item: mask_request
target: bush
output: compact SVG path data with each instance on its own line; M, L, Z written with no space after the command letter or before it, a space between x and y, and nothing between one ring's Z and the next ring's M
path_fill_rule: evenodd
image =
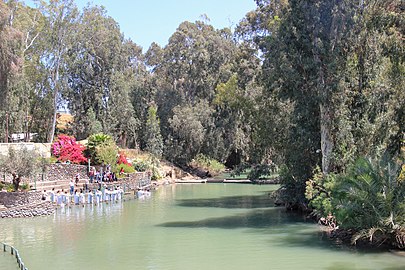
M225 170L225 166L221 163L214 159L212 159L202 154L198 154L192 161L189 165L196 168L200 168L208 171L212 174L217 174Z
M119 156L117 162L117 164L124 164L130 166L132 165L129 163L125 154L123 151L119 151Z
M105 145L110 145L114 143L114 142L111 136L101 133L96 133L98 134L93 134L89 136L87 146L87 150L88 154L93 161L95 161L97 156L97 152L96 149L98 146Z
M6 187L7 192L14 192L15 190L14 185L10 184L7 184Z
M89 136L88 140L87 149L87 155L90 157L93 164L109 164L115 166L117 156L118 152L118 149L114 141L111 136L102 133L92 134L94 135Z
M84 157L83 152L86 148L84 146L76 142L76 139L73 137L61 134L57 136L57 140L53 143L51 147L53 156L57 158L61 162L65 162L69 161L73 163L79 164L87 162L87 159Z
M130 166L132 165L122 164L118 164L115 170L116 175L119 176L119 172L120 172L122 168L124 172L125 173L134 173L135 171L134 167Z
M143 172L144 172L149 168L149 164L144 160L140 160L138 159L133 161L133 167L134 167L136 171Z
M357 232L352 240L354 243L360 239L368 239L375 244L387 243L392 241L394 246L400 247L405 244L398 239L405 239L405 214L405 203L404 199L405 195L405 183L400 179L401 167L393 162L383 160L377 161L361 158L349 167L346 173L335 175L331 174L327 176L323 176L319 169L311 180L307 181L306 196L310 201L310 206L314 207L317 214L324 217L328 215L334 216L340 228L345 229L349 229Z
M157 158L153 158L153 157L146 160L135 160L133 163L134 168L138 171L141 172L150 171L151 173L151 180L157 180L162 178L158 168L159 168L159 161Z
M24 184L20 185L20 189L26 191L30 189L28 188L30 188L28 183L22 183Z

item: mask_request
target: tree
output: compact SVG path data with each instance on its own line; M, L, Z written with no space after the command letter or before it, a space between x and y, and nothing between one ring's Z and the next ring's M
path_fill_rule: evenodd
M39 156L35 151L31 151L24 147L18 150L15 149L11 147L8 150L8 156L1 156L0 161L0 167L1 171L11 174L13 178L13 182L14 190L18 191L20 183L23 177L30 177L36 170L38 166Z
M147 151L156 157L161 157L163 152L163 140L162 136L160 132L160 121L157 115L157 110L156 106L151 106L149 107L148 112L148 117L146 122L145 131L145 136L144 141L145 139L146 145L145 150Z
M52 108L53 114L48 137L48 142L52 142L55 134L57 112L61 99L61 94L62 90L67 88L66 66L68 53L72 47L72 35L75 33L74 26L77 21L78 11L76 6L73 0L53 0L48 3L42 1L39 8L46 19L45 26L45 31L41 34L42 45L44 49L44 53L42 56L42 64L46 67L47 75L47 80L49 80L49 86L52 90L53 104Z
M64 93L64 97L69 100L69 109L74 113L75 119L74 130L80 138L85 138L92 133L81 124L98 121L102 127L101 131L112 135L126 144L126 137L132 137L135 133L137 123L132 106L129 99L129 86L131 79L127 72L132 51L126 51L123 45L124 41L117 22L106 14L105 8L97 6L87 6L79 18L79 24L75 38L75 44L69 52L69 61L67 66L69 73L69 81L70 89ZM94 114L95 120L89 118L89 114Z
M207 110L208 106L206 102L203 101L195 106L178 106L173 109L174 115L169 121L171 132L166 141L166 149L165 154L168 159L176 162L182 165L186 165L195 156L199 153L203 144L206 134L205 128L210 124L211 116L210 118L211 110Z

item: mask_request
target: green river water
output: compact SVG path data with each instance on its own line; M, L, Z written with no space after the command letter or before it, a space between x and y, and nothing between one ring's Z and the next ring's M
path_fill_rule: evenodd
M278 187L268 185L216 184L178 185L161 187L149 198L132 200L111 204L60 209L52 216L23 219L0 219L0 241L13 245L19 250L23 260L30 270L42 269L94 269L98 270L143 269L191 270L228 269L236 270L267 269L322 269L337 270L366 269L405 270L405 258L388 252L366 252L340 246L327 239L319 230L318 225L299 215L288 213L282 208L275 208L267 194ZM8 253L0 253L0 269L17 269L16 263Z

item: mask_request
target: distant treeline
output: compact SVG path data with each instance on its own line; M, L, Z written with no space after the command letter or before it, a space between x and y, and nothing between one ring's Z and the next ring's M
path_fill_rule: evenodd
M51 142L56 134L63 132L82 140L95 133L102 132L112 135L119 146L146 150L180 164L187 164L200 153L232 166L243 163L282 165L294 181L288 187L297 203L304 202L305 181L312 177L314 170L318 165L323 173L342 172L359 156L377 156L384 152L396 157L402 149L405 124L404 27L403 5L400 0L327 1L271 0L257 0L257 9L246 14L235 29L216 29L206 21L182 22L163 48L153 42L145 52L133 41L124 37L117 22L109 16L103 7L89 5L80 11L72 0L40 1L35 9L21 1L0 2L0 139L4 142L11 133L37 133L37 142ZM56 111L66 106L74 117L74 122L63 131L55 130Z

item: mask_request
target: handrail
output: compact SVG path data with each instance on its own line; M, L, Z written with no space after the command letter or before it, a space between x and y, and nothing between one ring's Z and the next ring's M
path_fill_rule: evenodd
M16 260L20 270L28 270L28 269L23 262L21 258L17 249L10 245L0 242L1 245L3 245L3 252L6 252L7 250L6 246L7 247L9 247L11 255L15 255Z

